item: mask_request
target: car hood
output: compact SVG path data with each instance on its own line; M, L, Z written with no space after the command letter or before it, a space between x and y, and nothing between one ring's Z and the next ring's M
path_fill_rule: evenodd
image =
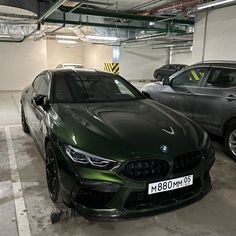
M139 157L146 158L162 156L171 156L193 151L199 149L199 139L203 132L200 128L191 121L180 114L154 101L147 99L119 102L101 103L67 104L54 104L51 111L51 116L54 120L54 130L61 142L70 144L90 153L107 157L111 157L122 160L132 157ZM164 154L161 150L162 145L168 146L168 152Z

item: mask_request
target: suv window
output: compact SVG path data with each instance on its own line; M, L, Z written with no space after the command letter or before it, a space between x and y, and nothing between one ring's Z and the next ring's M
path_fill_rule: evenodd
M48 96L49 89L49 85L50 79L48 75L49 74L44 74L46 75L43 75L42 81L39 89L38 94Z
M209 77L207 81L206 86L219 87L225 88L230 87L236 86L236 71L235 69L219 68L213 68Z
M172 86L198 86L203 77L207 74L208 68L203 67L205 68L194 68L186 71L182 73L173 79L171 83Z
M168 65L166 65L161 68L161 69L168 70L170 66Z

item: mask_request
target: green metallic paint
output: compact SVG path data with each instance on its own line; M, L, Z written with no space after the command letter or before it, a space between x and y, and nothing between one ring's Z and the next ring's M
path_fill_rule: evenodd
M204 134L203 130L189 119L169 108L149 99L138 99L140 100L118 102L102 103L64 104L50 104L44 111L43 121L46 126L46 136L53 145L59 171L59 176L61 184L61 190L64 200L67 204L71 204L83 215L90 218L103 219L107 220L134 217L140 217L155 214L188 202L200 197L207 193L211 187L209 174L209 170L214 162L214 150L212 149L208 159L204 159L200 169L188 171L183 175L193 174L195 180L200 178L202 182L202 186L199 192L190 198L170 205L136 210L127 210L124 206L126 200L130 193L134 191L146 191L147 187L148 181L136 181L127 179L119 174L119 168L125 162L132 159L147 158L162 158L170 160L181 154L202 149ZM84 167L72 161L66 154L63 148L62 144L69 144L81 150L117 161L117 165L111 170L104 170ZM112 199L105 207L101 209L86 207L78 203L77 195L80 190L81 186L90 189L95 189L100 192L114 192L115 195ZM26 112L32 104L30 102L34 93L32 87L31 85L23 91L21 101ZM161 152L160 147L163 143L170 148L170 152L166 154ZM175 135L166 134L162 129L169 129L171 126L175 132ZM27 121L28 125L31 118L28 112ZM35 139L39 138L33 135ZM41 150L43 154L45 150Z
M198 150L200 146L196 129L191 122L172 110L157 103L151 100L145 99L129 102L124 102L80 104L54 104L52 107L53 113L56 113L60 119L60 123L54 127L52 132L58 137L60 137L62 143L66 143L79 148L84 151L104 157L122 161L129 159L131 156L136 157L140 156L149 158L163 155L160 149L160 145L164 144L170 147L170 152L164 155L166 156L179 155L183 153ZM175 131L176 135L170 135L161 129L167 129L171 126ZM51 119L55 116L52 114ZM194 138L189 139L190 136Z

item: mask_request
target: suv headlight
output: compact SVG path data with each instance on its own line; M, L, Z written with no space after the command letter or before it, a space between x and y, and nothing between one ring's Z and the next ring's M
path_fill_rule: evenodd
M102 169L106 169L107 170L113 168L117 163L116 161L104 158L85 152L73 147L70 145L63 145L64 149L66 153L71 159L71 160L84 166Z

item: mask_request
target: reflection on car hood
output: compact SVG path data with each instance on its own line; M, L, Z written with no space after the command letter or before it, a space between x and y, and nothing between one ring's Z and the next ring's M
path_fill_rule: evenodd
M198 127L194 127L192 123L186 118L170 109L151 100L145 99L139 100L122 102L78 104L54 104L53 109L60 119L60 130L64 130L58 135L66 142L88 152L107 157L113 156L115 158L125 159L131 156L152 157L156 157L165 155L166 157L191 151L198 149L198 133L202 132ZM170 151L166 154L163 154L160 149L160 145L167 145Z

